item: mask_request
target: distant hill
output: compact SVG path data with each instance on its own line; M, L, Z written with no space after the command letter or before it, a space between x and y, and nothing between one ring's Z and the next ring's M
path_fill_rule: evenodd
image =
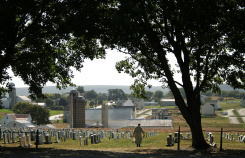
M108 90L111 89L122 89L126 94L130 94L132 91L131 89L130 91L130 86L114 85L85 85L83 86L85 91L93 90L97 92L98 93L108 93ZM43 88L43 93L58 93L62 94L64 93L68 93L72 90L77 88L75 87L68 87L65 89L58 90L55 86L47 86ZM16 94L18 95L22 95L27 96L29 95L28 88L29 87L25 87L19 88L17 86L16 90ZM164 89L160 86L153 86L151 89L147 88L145 89L148 91L156 92L154 91L159 90L160 90L164 92L164 94L167 94L169 91L169 89Z
M93 90L97 92L98 93L108 93L108 90L111 89L122 89L126 94L130 94L132 91L131 89L130 91L130 86L114 85L85 85L83 86L85 91ZM58 93L62 94L64 93L68 93L72 90L76 88L74 87L68 87L65 89L58 90L55 86L47 86L43 88L43 93ZM147 88L145 89L148 91L156 92L154 91L159 90L160 90L164 92L164 95L168 93L169 91L169 89L167 88L164 89L160 86L153 86L151 89ZM22 95L27 96L29 95L28 91L28 87L18 88L17 86L16 91L17 95ZM221 85L220 87L222 91L234 91L234 90L231 86L227 85ZM238 90L238 91L243 92L245 92L245 90L239 89Z

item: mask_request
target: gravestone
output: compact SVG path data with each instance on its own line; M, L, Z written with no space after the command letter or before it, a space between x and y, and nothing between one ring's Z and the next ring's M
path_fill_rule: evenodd
M231 136L230 140L234 141L233 140L233 134L231 134Z
M52 144L51 137L49 134L46 134L45 137L45 144Z
M29 149L32 145L31 142L31 134L28 134L27 137L27 141Z
M79 136L80 144L81 147L82 145L82 136Z
M22 137L19 137L19 141L20 145L19 147L23 147L24 146Z
M243 136L242 141L244 144L245 142L245 136Z
M84 140L84 145L88 145L88 138L87 136Z
M54 143L59 143L59 141L58 138L59 140L58 134L57 132L56 134L56 138Z
M3 133L3 134L4 143L2 144L8 144L7 139L7 133Z

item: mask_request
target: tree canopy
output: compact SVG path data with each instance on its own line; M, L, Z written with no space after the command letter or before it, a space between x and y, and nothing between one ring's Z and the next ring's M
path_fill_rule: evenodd
M109 89L108 92L108 100L110 100L117 101L118 99L122 100L126 100L126 98L127 100L126 95L122 89Z
M33 97L43 97L42 92L42 87L49 81L57 84L58 88L65 87L68 85L75 85L70 81L73 76L71 67L75 67L78 71L82 68L84 59L89 58L91 59L104 56L104 48L88 33L88 29L91 29L95 24L94 22L98 16L94 16L100 3L96 1L86 1L86 3L80 3L77 5L78 1L68 0L61 1L57 0L28 0L8 1L4 0L0 2L0 51L0 97L8 90L8 84L12 77L9 74L7 70L11 69L15 76L21 77L25 84L30 86L29 90ZM76 14L79 10L79 16L82 20L83 24L86 20L86 25L79 25L81 30L81 31L73 35L72 27L82 23L76 21L72 15Z

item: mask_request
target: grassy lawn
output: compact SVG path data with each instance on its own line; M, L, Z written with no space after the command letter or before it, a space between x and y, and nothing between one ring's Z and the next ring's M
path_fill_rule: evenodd
M102 142L97 144L91 144L91 142L89 139L89 145L85 146L84 145L80 146L79 138L78 140L72 140L72 138L68 138L65 142L60 141L59 139L59 143L47 144L39 145L39 148L55 149L76 150L92 150L107 151L128 152L133 152L138 149L135 144L136 143L132 143L132 137L129 139L117 139L119 140L110 139L109 141L108 136L106 139L102 139ZM144 150L148 152L162 149L169 150L177 150L177 146L176 142L175 145L170 147L166 147L167 141L167 139L166 139L169 134L169 132L159 132L159 135L154 136L145 138L143 138L142 148L141 146L140 150ZM245 146L245 143L243 143L235 141L231 141L224 138L222 138L223 140L223 149L229 149L244 150ZM180 145L180 149L185 149L191 146L191 138L187 139L185 139L181 140ZM217 145L217 147L220 147L220 133L213 133L214 137L214 141ZM14 143L12 144L2 144L3 147L18 147L20 143ZM238 138L235 134L235 132L231 134L233 134L235 139L237 140ZM55 138L53 136L51 141L55 142ZM184 138L185 137L187 133L185 131L183 134ZM36 146L34 145L30 148L35 148ZM154 131L157 133L158 129ZM206 134L204 133L205 138L206 138ZM245 134L243 133L238 133L241 134ZM174 137L174 133L172 133L173 135ZM34 142L31 143L34 144Z
M241 104L240 99L233 99L231 100L226 100L228 101L224 100L221 102L220 103L221 107L224 112L224 110L233 109L239 109L244 108L240 106Z
M7 113L13 113L11 110L7 109L0 109L0 122L1 124L1 120L5 115Z
M50 112L50 116L62 114L64 113L63 110L49 110Z

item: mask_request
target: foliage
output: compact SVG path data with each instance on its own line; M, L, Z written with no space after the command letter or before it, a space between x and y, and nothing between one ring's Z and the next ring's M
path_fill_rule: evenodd
M84 87L83 86L79 86L75 89L80 93L84 93L85 91L84 92Z
M151 101L153 96L153 92L149 91L146 91L146 96L148 101Z
M90 101L89 106L92 107L95 105L94 101Z
M47 98L47 100L46 98L44 102L46 103L47 107L51 107L55 105L55 101L49 98Z
M109 89L108 92L108 100L110 100L117 101L118 99L121 100L126 100L126 98L127 100L126 95L122 89Z
M160 101L163 97L163 91L158 90L154 92L153 98L156 102L160 102Z
M87 31L95 25L95 21L98 17L97 11L100 7L100 2L96 1L87 1L87 3L70 0L65 0L61 1L55 0L19 0L17 1L0 1L0 23L5 25L0 25L0 85L0 96L4 95L8 88L8 83L11 78L7 70L10 68L13 72L15 76L21 77L25 84L30 86L29 90L32 98L38 97L39 98L43 97L42 92L43 86L49 81L55 83L58 88L64 88L68 85L74 85L71 81L73 74L71 67L80 70L83 66L83 61L87 58L91 59L98 58L103 58L105 53L104 49L92 35L93 32ZM72 28L82 23L79 28L80 31L73 34ZM76 17L77 13L77 10L80 10L79 16L81 20L77 21ZM88 17L91 17L88 22Z
M86 99L90 100L95 99L98 95L96 91L92 90L88 91L85 92Z
M12 110L14 113L19 114L24 114L24 110L27 106L31 106L32 104L28 102L17 102L19 103L15 104Z
M60 98L59 102L59 106L67 106L68 104L67 100L63 98Z
M50 115L49 110L46 109L40 106L36 105L33 105L31 104L27 106L26 107L23 111L22 113L25 114L30 114L32 118L32 122L35 122L37 125L48 124L50 123L49 118Z

